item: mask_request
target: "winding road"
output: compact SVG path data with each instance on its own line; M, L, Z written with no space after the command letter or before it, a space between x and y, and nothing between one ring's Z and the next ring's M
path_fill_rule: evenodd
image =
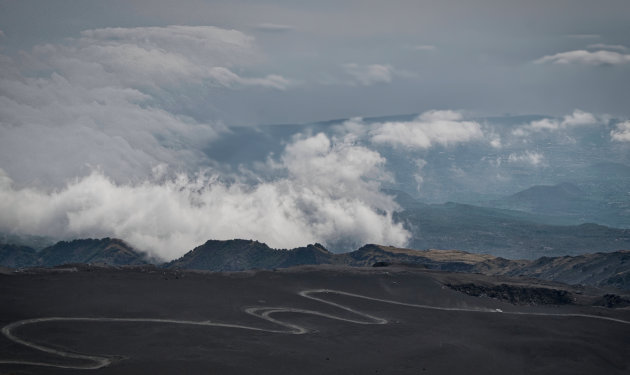
M64 364L56 363L0 359L0 364L8 364L42 366L70 369L80 369L84 370L97 369L107 366L115 362L118 358L77 353L70 351L57 349L32 342L17 336L13 331L28 325L53 322L132 322L187 325L209 327L221 327L284 334L306 334L310 331L307 328L271 317L281 313L294 313L312 315L361 325L388 324L387 320L326 299L320 296L333 294L378 302L415 308L448 311L459 311L475 313L487 313L538 316L567 317L602 320L614 323L625 324L630 324L630 321L603 316L573 313L563 314L527 312L504 312L498 309L445 307L408 303L371 297L342 291L327 289L313 289L298 292L300 296L347 311L358 318L352 319L319 311L287 307L251 307L244 310L248 314L272 323L282 328L276 330L252 326L210 321L195 321L171 319L141 318L72 317L46 317L16 321L3 327L2 334L10 340L14 342L45 353L68 359L73 359L88 363L78 364Z

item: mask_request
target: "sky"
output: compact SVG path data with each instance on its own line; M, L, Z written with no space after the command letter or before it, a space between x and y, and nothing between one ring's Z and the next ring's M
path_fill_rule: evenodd
M314 3L299 1L115 1L4 1L0 2L0 26L3 48L10 56L21 50L31 53L33 46L48 44L72 46L80 42L82 31L106 28L137 29L137 33L148 27L166 27L170 25L209 26L241 32L248 40L247 46L242 46L250 55L232 55L230 60L205 62L251 79L262 79L271 75L279 77L277 81L245 84L237 88L211 87L207 81L196 87L178 87L189 93L194 90L200 103L176 103L177 97L163 98L180 111L193 109L199 119L221 120L230 124L291 123L350 117L423 112L432 109L456 109L491 114L505 113L562 115L576 108L591 112L628 116L630 57L630 26L627 0L506 1L492 0L462 1L319 1ZM199 48L186 53L193 60L204 57ZM167 50L173 46L163 39L153 46Z
M143 1L56 1L0 0L0 231L65 238L80 236L117 236L158 257L170 259L211 238L256 238L276 247L290 247L318 241L345 251L366 241L404 246L410 234L391 219L397 204L381 191L382 184L396 178L387 167L387 158L374 146L387 145L415 151L479 141L496 148L502 146L500 136L474 118L505 114L536 114L553 116L545 122L525 123L516 137L597 123L609 125L611 144L628 144L630 133L630 6L627 1L380 1ZM302 133L285 143L282 151L242 168L230 168L207 154L238 126L308 122L350 118L336 135ZM360 118L401 114L419 114L413 121L366 125ZM543 157L530 150L513 155L512 161L541 165ZM420 171L425 160L414 160Z

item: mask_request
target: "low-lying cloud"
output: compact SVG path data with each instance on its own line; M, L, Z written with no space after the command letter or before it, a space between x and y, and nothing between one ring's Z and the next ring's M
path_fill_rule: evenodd
M101 86L115 83L136 87L160 87L204 80L209 84L226 87L254 85L283 88L287 81L280 85L277 76L255 77L243 77L236 74L232 68L251 65L262 60L262 55L254 43L253 38L237 30L230 30L209 26L168 26L161 27L109 28L82 31L80 38L71 39L67 44L47 44L34 47L32 55L37 62L82 85L96 84Z
M321 241L333 250L347 251L369 242L404 246L410 236L401 224L393 223L392 214L398 207L390 197L380 192L380 180L389 178L383 170L385 160L378 153L359 146L333 142L325 135L319 134L289 143L283 156L273 167L284 171L287 177L261 181L253 185L237 181L225 182L217 175L208 172L192 177L180 174L177 178L162 180L148 180L137 183L117 183L99 171L78 179L53 192L32 188L16 188L7 174L0 174L0 231L63 238L112 236L122 238L141 250L163 259L173 259L209 239L251 238L266 242L272 247L289 248Z
M388 144L394 146L400 146L425 149L437 145L447 146L459 143L482 139L484 135L480 123L473 121L466 121L460 113L453 111L429 111L422 114L412 121L406 122L387 122L373 125L369 135L372 142L378 144Z
M612 130L610 134L613 141L622 142L630 142L630 121L624 121L626 122L621 122L616 125L616 129Z
M267 161L265 173L244 170L234 175L221 174L225 166L208 158L204 151L230 129L218 123L199 120L168 108L168 102L184 87L183 92L198 86L211 89L238 90L249 88L285 89L291 82L280 75L246 76L247 67L264 58L251 37L238 31L209 27L170 26L164 27L90 29L63 43L36 46L17 60L0 55L0 232L51 237L55 239L110 236L122 238L142 251L164 259L172 259L209 239L253 238L283 249L319 241L338 251L351 250L367 242L404 245L410 234L391 218L397 207L392 198L380 192L381 182L392 178L383 171L384 158L367 148L333 140L322 134L298 138L289 143L281 156Z
M630 63L630 54L626 54L602 49L602 50L593 51L583 50L574 50L545 56L535 61L538 64L548 63L565 65L570 64L597 65L618 65Z
M69 178L88 175L95 167L117 182L140 181L149 177L154 166L166 163L171 171L190 172L210 164L202 150L227 130L220 122L194 119L190 116L169 109L169 105L183 95L178 95L180 86L208 89L237 90L252 87L283 90L290 85L290 81L280 75L250 76L234 73L264 58L251 37L239 31L206 26L169 26L164 27L112 28L87 30L63 43L39 45L15 59L0 55L0 166L20 185L63 186Z
M578 109L576 109L570 114L564 116L560 119L556 118L544 118L540 120L536 120L518 128L513 131L513 135L518 136L525 136L537 132L554 132L571 128L596 125L602 123L595 115Z
M521 153L511 153L506 160L510 163L523 164L527 164L536 167L544 165L544 161L545 159L542 153L530 151L528 151Z
M117 181L147 177L155 165L166 163L176 170L185 170L191 166L198 166L204 162L204 155L198 150L216 138L223 128L216 124L199 123L188 117L174 114L149 104L150 97L137 89L118 87L104 87L88 88L73 84L61 75L54 72L50 78L25 78L21 80L0 80L0 153L1 167L20 184L34 184L60 186L66 179L87 174L93 168L99 168Z

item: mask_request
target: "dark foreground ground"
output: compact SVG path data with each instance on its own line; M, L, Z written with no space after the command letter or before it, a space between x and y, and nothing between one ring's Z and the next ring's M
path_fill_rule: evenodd
M630 324L576 315L581 314L614 318L630 322L630 308L594 307L601 291L568 288L568 294L540 292L538 288L561 287L530 280L500 279L471 274L456 274L401 267L363 268L308 267L276 271L228 273L202 273L158 270L148 267L121 270L84 267L77 269L0 274L0 325L4 327L14 322L26 319L53 317L137 318L132 322L72 321L48 321L12 328L11 334L26 342L66 353L78 353L109 358L113 363L94 370L27 365L23 362L36 362L69 367L94 366L94 360L70 358L43 352L0 336L0 362L15 361L23 363L0 363L0 374L394 374L630 374ZM287 327L246 313L245 309L254 307L300 309L311 312L290 312L278 309L268 317L309 331L303 334L268 332L273 330L290 331ZM333 293L311 294L321 301L299 295L300 290L331 289L389 301L380 301ZM192 325L185 323L202 321L236 324L264 329L257 331L240 328ZM518 296L512 302L486 297L487 293L502 296ZM181 320L178 324L142 321L142 319ZM383 325L361 313L387 320ZM438 310L425 306L463 309L459 310ZM466 295L466 291L480 292L481 296ZM447 285L465 285L454 290Z

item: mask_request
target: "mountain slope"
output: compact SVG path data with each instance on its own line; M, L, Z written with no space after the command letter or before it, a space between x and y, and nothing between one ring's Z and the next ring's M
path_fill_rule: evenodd
M71 263L102 263L112 265L130 265L143 264L147 263L143 255L137 252L123 241L119 239L104 238L102 239L84 239L69 241L70 242L63 241L42 250L38 255L40 259L39 265L44 266L53 266Z
M586 254L576 256L544 257L528 262L519 262L502 259L490 259L475 266L474 271L491 275L526 276L572 284L594 285L603 287L610 286L622 289L630 289L630 251L616 251L618 252Z
M399 212L395 217L413 234L408 247L419 248L464 249L472 252L489 253L496 256L514 259L524 258L535 259L544 256L576 255L601 251L612 251L630 248L630 230L612 228L594 224L585 224L572 226L543 224L525 219L516 211L504 210L454 203L447 203L438 205L427 205Z
M490 255L454 250L416 250L369 244L349 253L333 254L318 244L287 250L275 250L258 241L236 239L225 241L210 240L176 260L162 265L167 268L218 271L237 271L253 269L266 269L283 268L302 265L338 265L362 267L396 265L414 265L437 270L480 273L488 275L524 276L572 284L581 284L630 290L630 250L584 254L575 256L543 257L533 260L512 260ZM27 247L12 245L0 245L0 266L15 268L42 266L48 267L71 263L102 263L112 265L134 265L147 263L143 256L118 239L105 238L100 240L89 239L60 242L39 252ZM584 236L589 237L589 225L583 228ZM592 226L596 234L600 234L598 226Z
M287 267L306 264L319 264L328 263L332 254L318 244L291 250L277 250L269 248L266 244L251 240L236 239L224 241L211 240L189 252L180 258L164 265L169 268L196 269L218 271L237 271L251 269L266 269Z
M546 257L535 260L511 260L484 254L478 254L455 250L416 250L369 244L355 251L341 254L332 254L318 244L290 250L275 250L258 241L242 240L216 241L212 240L196 248L180 258L164 265L168 268L192 269L218 271L235 271L251 269L268 269L289 267L299 265L314 265L325 264L367 267L378 265L384 266L394 264L415 265L438 270L481 273L489 275L500 275L532 277L559 282L621 288L630 290L630 251L621 251L606 253L587 254L578 256Z
M628 180L621 177L616 179L601 175L597 175L586 181L579 181L579 185L566 182L555 185L537 185L503 198L481 204L490 207L521 211L537 215L546 220L555 220L562 224L578 224L590 222L622 228L630 227L630 214L627 198L627 186ZM599 165L604 170L610 169L617 170L622 169L627 174L628 166L617 166Z
M490 205L494 207L515 210L561 218L563 218L571 223L600 222L599 218L610 210L605 203L593 200L588 198L588 194L581 189L576 185L569 183L563 183L555 185L540 185L534 186L507 197L503 199L491 202Z
M39 264L39 259L35 250L29 247L10 244L0 244L0 266L12 268L17 268L32 267Z

